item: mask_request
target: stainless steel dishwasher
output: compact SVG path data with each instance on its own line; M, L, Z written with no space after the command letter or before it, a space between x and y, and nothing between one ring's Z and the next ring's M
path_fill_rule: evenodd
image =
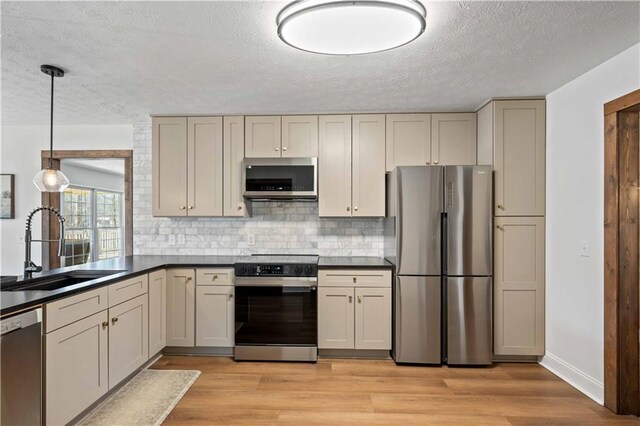
M0 319L0 381L1 387L0 424L5 425L42 425L42 308L32 310Z

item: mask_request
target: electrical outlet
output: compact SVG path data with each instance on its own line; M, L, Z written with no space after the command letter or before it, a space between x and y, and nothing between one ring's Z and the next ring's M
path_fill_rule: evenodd
M255 235L251 234L250 233L247 237L247 242L249 246L254 246L255 244Z
M184 245L186 241L185 235L183 234L179 234L177 240L179 245Z
M590 257L590 242L586 240L584 240L580 242L580 248L579 250L580 256L585 257Z
M20 243L24 243L25 242L25 238L23 234L20 234L19 237L19 241Z

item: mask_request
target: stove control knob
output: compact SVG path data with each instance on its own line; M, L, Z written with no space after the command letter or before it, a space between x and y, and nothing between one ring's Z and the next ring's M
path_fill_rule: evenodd
M312 266L308 265L309 266L306 266L304 270L306 275L311 275L313 271L313 270Z
M247 270L247 266L245 265L239 265L238 268L238 272L240 275L244 275L245 274Z
M303 269L303 267L299 265L298 264L295 268L295 275L298 276L302 275Z

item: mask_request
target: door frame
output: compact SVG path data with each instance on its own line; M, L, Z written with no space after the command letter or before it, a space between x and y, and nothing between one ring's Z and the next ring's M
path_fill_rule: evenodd
M133 255L133 150L53 150L52 165L54 169L60 169L60 160L67 159L87 158L96 159L104 158L105 159L120 158L124 160L124 196L125 218L124 255ZM56 240L48 244L42 243L42 263L43 269L53 269L61 267L60 260L57 256L57 241L60 237L60 229L56 217L47 211L42 211L42 240ZM59 193L49 192L42 192L42 204L51 206L59 210L61 206ZM50 151L44 149L41 153L42 168L48 167Z
M627 414L640 415L640 339L639 335L640 313L640 270L638 266L640 251L640 190L640 132L638 126L640 118L640 89L604 104L604 380L605 406L617 414Z

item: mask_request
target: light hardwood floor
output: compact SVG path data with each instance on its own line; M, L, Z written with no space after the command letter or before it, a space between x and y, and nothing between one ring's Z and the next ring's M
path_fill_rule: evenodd
M207 424L284 425L416 425L439 424L482 425L598 425L605 424L640 425L638 418L615 416L537 364L498 364L490 368L464 368L397 366L393 361L321 359L317 364L238 362L222 357L167 357L160 358L151 368L201 370L202 374L167 418L164 425Z

